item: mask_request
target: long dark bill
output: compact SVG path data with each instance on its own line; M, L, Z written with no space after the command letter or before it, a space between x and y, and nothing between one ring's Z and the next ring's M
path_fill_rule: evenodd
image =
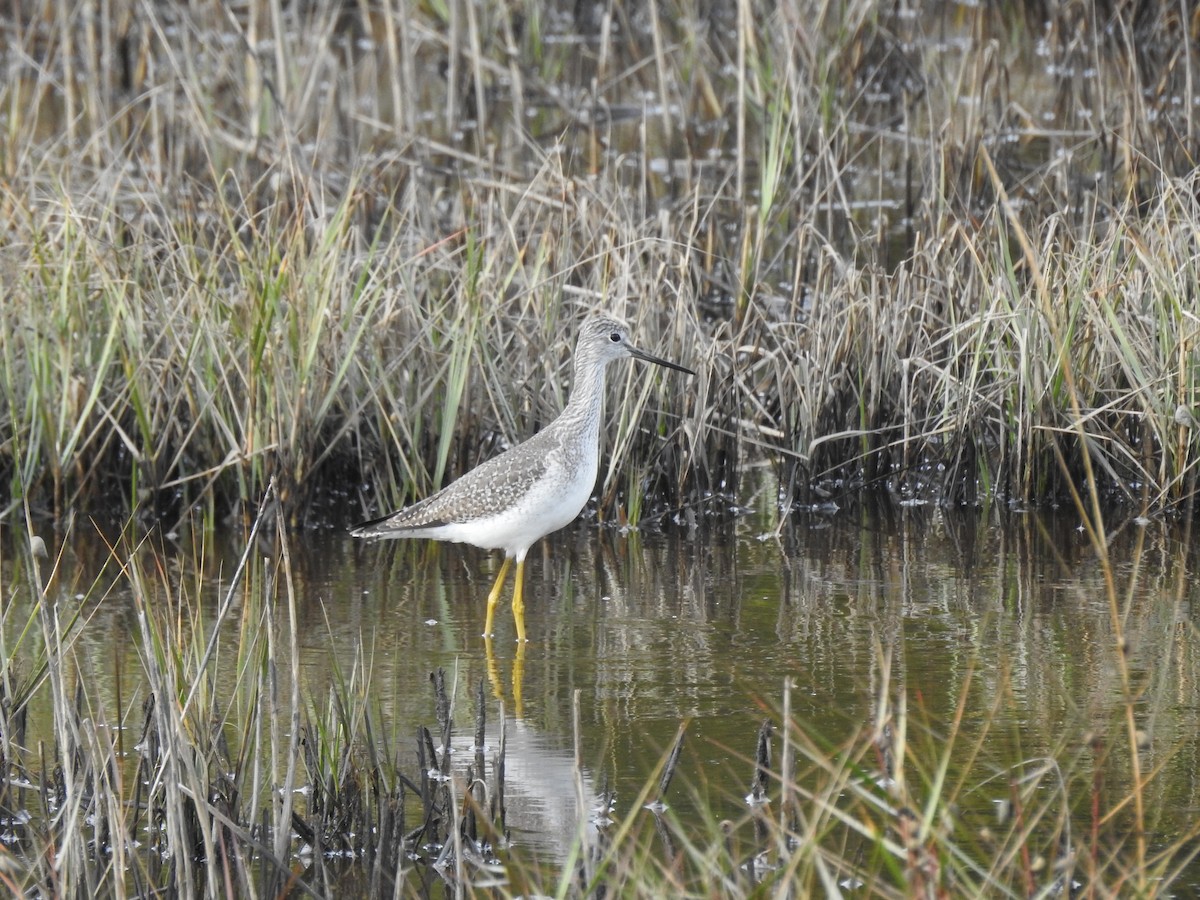
M695 377L696 372L686 367L652 355L631 346L628 349L632 356L638 359L661 366L684 372Z

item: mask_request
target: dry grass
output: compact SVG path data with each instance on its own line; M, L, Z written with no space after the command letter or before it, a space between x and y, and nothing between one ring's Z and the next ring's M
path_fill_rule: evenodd
M800 503L872 487L959 504L994 496L1025 504L1063 496L1093 467L1107 496L1169 510L1190 497L1194 469L1196 189L1194 20L1170 5L939 6L915 17L863 0L762 11L746 0L732 8L611 6L577 14L530 5L416 6L402 19L392 10L321 3L188 8L113 4L103 19L54 3L16 9L4 20L6 80L0 88L0 206L4 213L0 459L10 515L22 499L60 518L78 510L171 517L198 503L215 515L252 508L270 477L294 521L345 521L427 490L548 421L563 400L573 326L588 309L610 308L633 319L640 340L704 373L681 398L631 372L619 374L601 506L606 515L686 509L709 491L731 495L739 462L762 454L779 461Z
M937 4L917 15L875 0L762 5L615 4L547 10L539 4L333 4L102 4L102 8L50 0L5 11L0 89L0 468L4 522L99 513L123 521L239 516L287 546L285 524L346 521L428 490L544 424L564 402L573 324L597 307L627 316L643 345L703 372L684 394L646 372L617 374L599 509L610 517L705 511L709 494L736 498L739 465L763 457L781 467L784 503L845 502L867 488L952 504L1073 502L1104 567L1122 715L1095 756L1030 761L1015 772L973 769L955 723L925 723L882 691L879 720L843 746L828 748L781 712L789 763L772 769L779 810L697 833L630 816L596 849L580 844L583 886L717 896L859 879L880 895L1030 894L1072 876L1095 896L1162 891L1189 857L1191 833L1148 847L1154 771L1142 771L1134 709L1146 686L1125 662L1126 595L1106 559L1106 504L1192 514L1197 448L1197 16L1180 3ZM130 537L113 549L114 577L164 601L141 608L136 626L147 686L137 708L103 709L70 650L86 620L48 601L34 563L24 589L37 599L29 623L4 622L3 742L11 808L40 810L20 853L0 857L0 879L17 893L333 891L336 873L291 874L297 816L320 847L373 829L371 887L399 884L402 778L369 697L369 668L347 673L328 699L266 689L279 669L296 666L286 551L270 571L250 553L239 591L237 660L221 662L232 700L213 689L215 629L194 597ZM985 833L955 823L957 800L995 776L1011 784L1012 815ZM463 798L413 783L425 817L438 809L443 842L457 846ZM52 739L18 754L32 698L50 698ZM1068 832L1066 810L1093 809L1089 834ZM1129 775L1115 795L1097 780L1101 762ZM268 520L251 515L273 482L280 513ZM292 789L303 781L320 795L298 811ZM516 860L508 875L542 884ZM951 749L969 760L951 779Z

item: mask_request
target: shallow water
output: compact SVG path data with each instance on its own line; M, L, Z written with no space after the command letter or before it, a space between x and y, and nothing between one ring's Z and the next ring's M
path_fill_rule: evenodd
M488 744L495 750L500 698L508 715L508 822L516 848L550 866L564 859L577 830L572 733L572 696L580 694L584 786L591 806L606 787L615 791L615 817L627 813L685 717L689 722L685 750L666 802L686 822L700 797L719 818L744 812L757 730L764 717L777 717L786 677L792 679L791 709L805 730L836 745L871 727L882 695L908 704L910 741L926 746L948 734L960 700L964 708L956 744L964 752L985 732L978 763L967 776L962 815L984 818L1009 794L1008 778L987 778L1048 754L1074 759L1099 737L1119 745L1122 698L1104 578L1076 518L1068 514L946 514L929 507L797 516L776 536L753 515L721 527L623 533L585 521L544 541L528 559L526 601L530 643L518 649L507 608L497 615L497 636L490 646L482 638L484 599L499 561L471 547L402 541L362 543L337 532L292 534L304 692L320 706L336 673L369 672L369 693L407 752L417 725L436 725L429 672L443 666L455 687L456 750L470 757L474 689L482 678L491 702ZM1136 718L1148 736L1142 770L1162 766L1150 791L1152 844L1167 840L1195 818L1198 789L1192 776L1200 750L1200 657L1195 626L1197 594L1178 535L1162 523L1128 524L1109 533L1137 699ZM144 683L135 643L130 593L118 579L85 625L75 652L94 685L135 698ZM168 577L193 579L215 609L242 547L230 542L197 573L167 552L160 559ZM60 563L61 594L69 598L104 555L103 545L79 528ZM1124 795L1127 775L1117 767L1105 774L1113 797ZM10 605L6 641L21 618ZM237 655L232 630L221 654ZM415 751L404 768L415 773Z

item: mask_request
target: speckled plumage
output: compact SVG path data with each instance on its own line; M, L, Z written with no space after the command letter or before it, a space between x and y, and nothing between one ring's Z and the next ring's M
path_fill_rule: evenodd
M543 430L522 443L485 462L430 497L384 517L356 525L350 530L355 537L424 538L470 543L488 549L500 549L519 566L513 602L519 638L524 641L522 592L523 562L530 546L542 537L568 524L579 514L593 489L598 469L599 428L602 415L606 364L620 358L633 357L693 374L689 369L639 351L630 344L626 327L610 317L594 316L583 322L576 348L572 394L564 411ZM487 633L491 632L492 614L508 565L506 561L489 597Z
M501 513L510 508L526 493L531 485L543 477L548 467L547 454L552 451L548 441L538 439L555 436L543 430L527 441L484 462L447 487L414 504L380 519L356 527L355 534L371 526L378 526L392 532L435 529L452 523L468 523L473 520Z

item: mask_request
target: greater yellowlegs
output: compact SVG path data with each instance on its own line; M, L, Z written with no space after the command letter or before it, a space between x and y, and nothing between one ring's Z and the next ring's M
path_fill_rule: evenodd
M560 415L544 429L522 443L485 462L426 499L384 517L355 525L350 531L355 537L422 538L467 543L486 549L502 549L506 555L488 598L484 636L492 636L495 609L512 561L517 562L512 604L518 641L525 642L523 587L524 561L529 548L542 537L567 525L581 512L593 489L598 471L599 432L602 416L606 364L629 356L694 375L694 371L639 350L631 344L626 325L606 316L592 316L585 320L579 333L574 360L574 382L569 401Z

